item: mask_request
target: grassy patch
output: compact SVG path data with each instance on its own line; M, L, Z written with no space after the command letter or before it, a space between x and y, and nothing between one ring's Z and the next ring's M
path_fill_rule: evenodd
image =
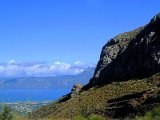
M33 113L34 117L39 118L51 118L53 117L58 119L65 118L73 118L76 116L83 116L87 117L93 114L96 114L107 117L106 113L105 115L106 109L113 109L124 105L131 102L132 101L135 105L139 104L136 100L132 100L136 97L134 95L142 94L143 97L143 93L149 91L154 91L160 83L160 75L156 75L149 78L144 79L140 80L132 80L121 82L113 82L112 84L104 85L103 87L97 88L92 88L86 91L82 92L78 95L75 97L70 99L65 102L58 102L42 108L38 110Z
M137 117L136 120L160 120L160 107L156 108L155 109L151 111L146 113L145 116L141 117Z

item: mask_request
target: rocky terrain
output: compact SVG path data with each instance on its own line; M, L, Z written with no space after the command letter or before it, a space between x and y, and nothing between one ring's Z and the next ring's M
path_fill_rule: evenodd
M159 33L160 25L160 14L157 14L148 24L133 31L126 33L120 35L110 40L103 48L101 55L100 60L97 66L94 77L93 78L90 82L90 84L94 85L107 83L113 81L119 81L132 79L149 77L156 73L160 71L160 31Z
M135 30L121 34L112 39L103 47L98 64L93 77L88 84L79 90L77 86L74 86L71 93L65 96L48 106L45 106L33 112L33 118L37 119L44 118L67 119L73 119L74 117L79 115L87 117L93 114L101 115L107 119L115 119L134 118L137 116L143 116L146 112L151 110L160 105L160 30L160 14L155 15L148 24ZM72 95L76 89L76 94Z

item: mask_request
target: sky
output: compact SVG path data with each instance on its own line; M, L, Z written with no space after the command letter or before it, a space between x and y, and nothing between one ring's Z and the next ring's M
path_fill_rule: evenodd
M11 76L46 76L64 74L74 74L82 72L85 68L96 65L100 55L101 50L108 40L118 34L121 33L132 30L149 22L152 17L160 11L160 1L156 0L149 1L139 0L95 0L1 0L0 3L0 77Z

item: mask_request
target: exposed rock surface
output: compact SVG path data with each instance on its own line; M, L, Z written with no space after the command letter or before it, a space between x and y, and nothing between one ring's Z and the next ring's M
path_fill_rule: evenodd
M77 96L81 90L83 86L80 84L75 84L72 89L70 94L71 98Z
M99 61L93 78L91 79L90 84L92 86L108 83L112 81L119 81L131 79L143 78L148 77L160 71L160 13L159 13L151 19L150 23L143 27L137 29L133 31L122 34L112 39L103 47Z

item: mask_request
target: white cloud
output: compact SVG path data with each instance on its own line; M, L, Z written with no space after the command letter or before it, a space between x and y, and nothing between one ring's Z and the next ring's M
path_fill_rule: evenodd
M78 65L84 64L80 61L77 61L73 64Z
M48 76L65 75L71 75L78 74L82 72L88 67L92 67L93 65L80 62L82 61L77 61L72 64L59 61L56 61L51 64L49 64L45 62L23 62L12 60L11 60L5 63L0 63L0 77L17 77L34 76Z
M8 62L9 65L16 63L16 61L15 60L11 60L9 61Z

